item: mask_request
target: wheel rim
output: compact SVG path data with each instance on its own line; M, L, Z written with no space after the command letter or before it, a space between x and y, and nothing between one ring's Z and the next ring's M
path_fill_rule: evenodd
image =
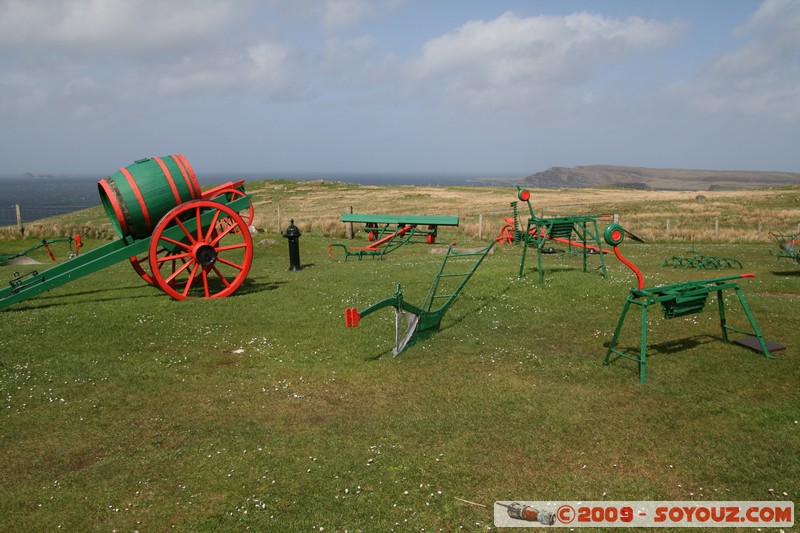
M178 206L164 216L155 228L150 245L149 261L153 282L173 298L180 300L190 297L210 298L225 297L236 291L246 278L252 261L252 239L247 224L239 214L226 205L207 200L196 200Z
M252 225L254 217L254 210L252 202L248 202L248 206L238 212L244 222L246 228ZM220 191L221 194L225 194L228 202L230 202L246 195L243 191L235 188L231 188ZM224 222L232 224L232 221L226 221ZM238 227L235 231L239 231Z

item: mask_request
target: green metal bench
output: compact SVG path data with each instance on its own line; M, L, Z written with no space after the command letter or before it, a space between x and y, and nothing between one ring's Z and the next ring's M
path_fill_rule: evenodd
M734 342L763 353L766 358L774 359L770 352L782 349L783 346L767 341L763 336L741 290L735 280L755 277L754 273L685 282L681 283L645 288L642 275L638 268L620 254L618 246L624 238L624 230L617 223L608 226L604 234L605 241L612 247L617 258L637 275L638 288L631 288L625 303L604 359L604 366L611 362L612 355L638 363L640 383L644 383L646 378L647 356L647 324L649 308L654 305L660 305L666 320L699 314L704 311L710 294L715 293L718 305L722 338L724 342L729 343L728 332L734 332L751 336ZM618 349L618 340L628 311L633 304L641 308L641 326L639 351L635 354L629 354ZM734 291L748 321L752 331L742 330L728 324L723 295L724 290Z
M418 340L426 337L439 329L442 318L495 244L493 241L488 247L475 251L457 251L452 243L448 248L447 252L422 305L418 307L406 301L402 289L398 283L394 295L378 302L360 311L354 308L345 309L345 327L357 327L362 318L386 307L392 307L395 311L396 325L395 346L392 351L393 355L397 356ZM464 258L478 259L464 270L464 262L457 260Z

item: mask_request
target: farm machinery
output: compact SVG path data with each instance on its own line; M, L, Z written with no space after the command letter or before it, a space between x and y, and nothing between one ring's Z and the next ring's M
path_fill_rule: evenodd
M118 239L40 272L35 270L23 275L16 273L8 286L0 289L0 310L21 301L127 259L143 281L160 288L177 301L191 297L208 298L226 297L235 292L246 279L252 262L253 245L249 227L253 216L253 208L242 181L227 183L202 192L193 169L181 154L139 160L98 182L98 188L102 204Z
M345 313L345 327L357 327L361 319L385 307L392 307L395 312L395 345L392 351L393 355L397 356L418 340L426 337L439 330L442 318L495 244L493 241L489 246L479 250L467 251L459 251L455 249L455 243L451 243L422 305L417 306L406 301L402 289L398 283L395 294L360 311L355 308L346 308Z
M20 252L12 253L0 253L0 265L3 265L16 259L28 256L33 252L42 248L46 250L48 256L52 261L56 261L56 257L50 246L54 244L63 243L67 243L69 247L67 257L72 258L78 255L79 251L82 246L82 241L80 235L75 235L68 237L63 237L48 239L42 239L42 241Z
M364 257L376 257L380 258L411 242L423 240L429 244L435 244L439 226L458 226L460 217L454 216L387 215L369 214L355 214L350 213L341 215L341 221L347 223L364 223L370 244L365 247L354 247L348 248L345 244L335 243L329 244L329 258L333 257L333 247L339 247L343 249L345 260L352 256L356 257L360 260Z
M694 255L688 256L682 256L674 255L667 258L661 264L662 267L671 266L672 268L697 269L709 269L720 270L728 268L743 267L741 262L735 258L725 258L706 255L697 250L693 246L689 253Z
M800 263L800 237L796 234L783 234L779 232L770 232L777 242L779 251L775 252L770 249L770 253L780 258L787 258L793 260L798 263Z
M624 229L618 224L611 224L604 231L604 240L612 247L616 257L634 273L637 279L637 287L630 289L604 359L604 364L608 366L613 355L636 362L638 366L640 383L644 383L646 378L648 309L654 305L660 305L666 320L703 313L710 294L716 294L722 339L725 343L729 342L729 331L749 336L732 341L735 343L761 353L767 358L774 359L770 352L785 348L779 344L766 340L763 336L736 280L756 277L751 273L691 281L647 288L640 270L620 253L619 246L624 239ZM640 346L637 354L630 354L618 349L618 341L627 314L632 304L641 308L640 337ZM734 291L752 331L748 331L728 325L723 294L726 290Z
M535 247L537 253L539 281L540 287L543 283L544 275L542 262L543 254L554 253L554 249L545 246L549 242L556 242L565 244L579 252L583 260L583 272L588 271L588 259L590 255L597 255L600 259L600 267L603 277L607 277L607 273L604 255L608 252L603 250L598 223L598 218L604 218L604 215L579 215L552 217L536 216L532 205L530 191L517 187L517 198L526 203L530 214L525 231L519 231L522 226L517 208L516 202L511 203L515 217L506 220L506 224L494 242L520 242L524 244L518 277L524 277L526 256L529 247Z

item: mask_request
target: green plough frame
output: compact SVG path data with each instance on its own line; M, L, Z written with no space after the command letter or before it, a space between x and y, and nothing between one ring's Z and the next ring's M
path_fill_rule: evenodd
M345 309L346 327L357 327L360 319L386 307L394 307L396 319L395 345L391 353L396 356L420 339L426 337L440 328L441 320L456 298L496 243L492 242L489 246L480 250L462 252L456 251L453 243L449 246L446 255L422 305L416 306L406 301L401 286L397 285L394 295L378 302L360 311L354 308ZM477 257L477 261L466 271L453 271L459 263L452 264L451 259ZM456 287L445 293L439 293L445 279L452 279L457 282Z

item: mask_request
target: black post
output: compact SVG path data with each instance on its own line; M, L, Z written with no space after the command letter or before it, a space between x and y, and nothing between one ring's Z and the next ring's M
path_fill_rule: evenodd
M294 224L294 220L291 219L290 224L283 236L288 240L289 250L290 266L289 271L296 271L301 270L299 246L299 238L301 234L300 230Z

